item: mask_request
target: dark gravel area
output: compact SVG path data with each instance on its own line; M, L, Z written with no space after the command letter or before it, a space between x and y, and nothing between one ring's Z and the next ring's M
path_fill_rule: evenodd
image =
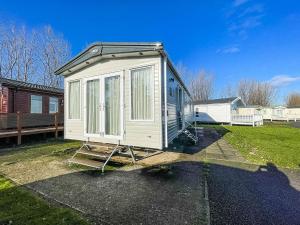
M298 122L291 122L291 125L296 128L300 128L300 121L296 121Z
M210 170L210 174L208 180L211 217L212 224L217 225L234 224L236 225L241 224L245 225L260 224L269 225L267 224L300 225L300 170L280 170L270 164L264 167L260 167L243 164L239 164L237 168L227 165L219 165L211 163L209 166Z
M43 193L48 197L59 201L69 205L82 211L96 224L128 224L132 225L137 224L150 224L195 225L206 224L206 203L204 197L204 176L201 163L191 162L184 162L169 165L162 168L149 168L127 172L123 171L113 171L102 175L98 172L81 172L60 176L29 184L30 187Z

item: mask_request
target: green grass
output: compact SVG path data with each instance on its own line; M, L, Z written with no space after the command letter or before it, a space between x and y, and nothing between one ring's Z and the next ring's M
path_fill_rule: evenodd
M1 176L0 177L0 224L27 225L27 224L34 225L48 225L52 224L59 225L72 225L70 224L79 225L85 225L89 223L80 217L79 215L72 210L68 208L59 207L51 205L44 200L33 194L24 188L16 186L13 183Z
M67 156L69 156L70 151L66 151L66 149L79 148L81 144L79 141L54 140L56 141L51 141L46 143L30 145L16 148L9 151L4 152L0 154L0 164L4 162L15 162L25 160L32 160L38 157L43 156L49 155L62 157Z
M259 164L265 164L268 162L274 163L277 167L296 168L300 168L300 129L291 127L288 123L268 123L261 127L237 126L213 126L219 132L223 134L225 139L238 150L239 150L244 157L251 162Z

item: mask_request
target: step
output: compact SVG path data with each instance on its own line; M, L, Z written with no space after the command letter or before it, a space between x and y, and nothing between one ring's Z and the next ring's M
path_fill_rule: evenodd
M104 152L89 150L85 149L81 149L77 151L77 154L80 154L90 156L96 157L101 159L105 159L109 157L110 153L108 152Z
M78 154L86 156L94 157L101 160L106 161L106 159L110 156L111 152L96 151L94 150L80 149L82 150L78 150L77 153ZM115 154L114 154L110 160L111 162L115 162L125 164L131 163L132 162L131 155L130 157L125 153L120 153L122 154L117 153ZM76 158L79 158L79 156L77 157L76 155Z
M101 169L103 164L103 163L98 161L89 159L81 158L71 158L73 159L69 159L68 162L70 163L82 165L93 168L97 169Z

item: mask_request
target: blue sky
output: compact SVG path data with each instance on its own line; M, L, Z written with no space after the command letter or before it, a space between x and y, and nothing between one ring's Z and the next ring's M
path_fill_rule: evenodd
M243 78L252 78L264 81L271 81L279 88L276 103L282 103L284 95L291 91L300 91L300 1L294 0L250 0L180 1L125 1L71 1L28 1L3 1L0 6L0 20L12 20L16 22L25 24L29 27L37 27L49 24L57 31L63 33L65 38L70 42L72 49L72 55L76 54L90 43L96 41L162 41L175 64L181 62L193 71L204 69L214 74L215 82L215 97L219 96L227 84L235 85L237 81Z

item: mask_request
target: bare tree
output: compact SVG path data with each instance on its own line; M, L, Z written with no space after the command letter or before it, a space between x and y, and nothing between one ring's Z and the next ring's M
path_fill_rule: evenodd
M190 87L191 93L193 97L194 100L207 100L212 96L213 92L213 76L205 71L206 70L200 70L199 72L194 79L191 80Z
M56 69L68 59L70 55L70 48L68 42L64 40L63 36L59 34L56 34L50 26L46 26L43 28L36 31L34 30L29 30L24 26L17 26L12 23L0 23L0 76L24 81L26 82L33 81L44 84L45 85L57 87L62 86L62 78L54 75L54 70Z
M224 98L232 97L236 96L236 91L234 87L230 84L227 84L221 93L221 97Z
M0 25L0 32L1 36L0 43L0 70L1 76L24 81L27 82L29 79L29 74L33 74L33 56L34 46L33 39L31 33L28 33L25 26L18 28L14 25L10 25L6 27Z
M64 40L62 34L55 34L51 26L45 26L40 34L38 43L39 47L39 61L41 64L41 71L43 75L42 80L42 84L54 87L58 87L62 85L62 77L54 75L54 71L65 62L70 56L70 47L68 42Z
M26 82L30 81L32 76L34 75L35 70L37 66L35 63L35 57L34 52L36 48L36 34L33 30L29 33L27 32L26 27L23 26L20 31L19 38L19 42L18 55L19 55L17 64L18 68L18 78Z
M192 71L185 65L181 62L180 62L175 65L177 66L175 66L177 71L181 77L182 80L187 84L189 84L191 81L191 79L193 75Z
M261 82L254 80L241 80L238 85L238 93L246 104L251 105L270 106L272 102L276 92L276 89L269 83L265 82Z
M287 97L286 101L286 105L289 107L296 106L300 106L300 93L299 93L293 92L295 93L290 93Z

